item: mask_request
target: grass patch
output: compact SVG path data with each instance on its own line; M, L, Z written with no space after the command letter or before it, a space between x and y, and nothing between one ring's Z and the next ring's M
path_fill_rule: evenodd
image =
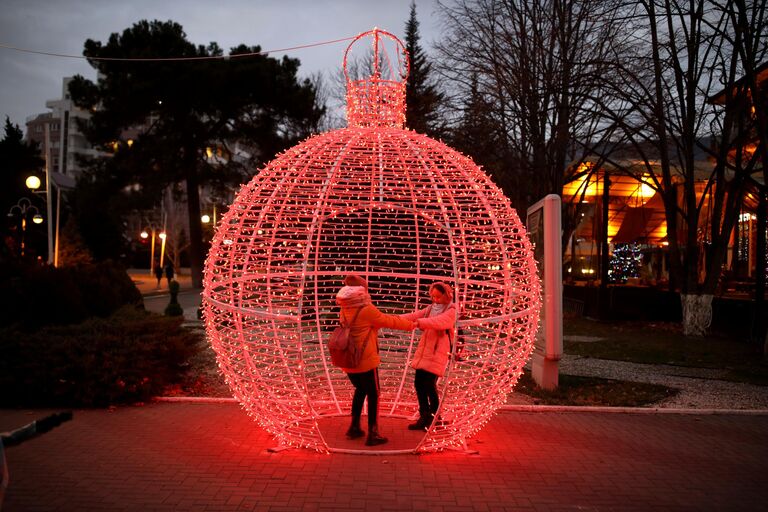
M722 337L712 336L696 338L683 336L680 324L660 322L629 322L603 323L579 317L566 317L564 321L564 335L582 335L606 338L596 342L564 342L564 350L567 354L637 363L662 364L699 368L722 369L728 371L724 379L760 385L768 385L768 363L763 356L762 347Z
M550 391L537 387L529 371L525 370L521 376L514 391L534 398L536 404L545 405L594 406L627 407L640 407L652 405L677 394L678 390L660 385L622 381L592 377L586 377L566 375L559 375L558 389Z

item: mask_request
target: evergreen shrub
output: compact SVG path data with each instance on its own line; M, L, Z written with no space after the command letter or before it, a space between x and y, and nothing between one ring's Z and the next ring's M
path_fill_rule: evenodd
M188 370L188 361L201 350L200 335L181 327L182 319L155 315L133 306L125 306L107 318L93 317L77 325L50 326L31 332L21 330L18 326L2 328L0 334L0 407L100 407L144 401L163 392L166 386L178 383Z
M0 293L6 306L0 308L0 327L15 326L27 331L45 326L78 324L93 316L106 317L125 304L143 305L141 294L122 266L110 261L98 263L56 268L50 265L28 265L7 264L0 266Z

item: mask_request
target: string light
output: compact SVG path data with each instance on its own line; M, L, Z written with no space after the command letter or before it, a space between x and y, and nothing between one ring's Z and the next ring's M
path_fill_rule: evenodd
M409 66L402 43L389 33L376 29L357 36L349 48L365 36L373 40L372 76L355 81L347 75L349 127L309 138L278 156L240 190L216 231L205 266L203 301L207 333L226 381L247 412L282 444L330 451L319 424L323 418L348 415L353 388L344 374L331 364L324 342L339 320L334 298L346 273L354 272L366 277L374 303L386 313L399 314L427 306L426 287L435 280L448 281L455 289L458 323L453 333L453 359L440 383L442 423L435 423L413 450L432 451L461 445L490 419L513 389L532 350L538 319L540 289L532 252L523 224L500 189L469 159L436 140L403 128L405 117L405 82ZM418 333L380 330L380 416L410 418L417 409L410 361L418 341ZM396 43L391 60L382 55L385 38Z
M18 47L0 42L0 48L26 53L40 55L62 58L81 59L92 61L138 62L162 62L185 61L226 60L250 57L280 52L285 52L338 43L355 39L355 36L341 38L314 43L284 48L254 52L249 52L232 55L181 57L157 57L135 58L127 57L123 58L119 57L88 57L80 55L67 54L35 50Z

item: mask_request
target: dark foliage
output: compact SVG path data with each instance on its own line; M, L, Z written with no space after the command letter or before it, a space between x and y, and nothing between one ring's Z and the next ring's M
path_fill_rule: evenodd
M409 19L406 23L405 45L410 59L410 71L406 85L406 123L409 128L439 139L445 132L440 113L440 109L444 100L444 96L438 89L432 78L432 66L420 44L419 25L416 15L415 3L411 3Z
M478 87L477 77L472 77L469 95L462 104L461 115L458 125L449 133L449 139L452 145L461 152L471 156L475 162L483 168L505 192L515 189L514 185L505 163L508 156L504 149L503 138L498 131L498 127L493 118L492 112L493 108L485 97L479 92Z
M198 336L180 327L181 320L153 315L133 306L126 306L107 319L93 318L78 325L49 327L30 333L11 328L0 329L0 407L100 407L146 400L161 393L167 385L176 383L185 373L187 361L200 350Z
M100 261L108 259L121 260L128 250L127 241L123 235L123 216L134 208L149 208L146 203L138 205L122 193L125 183L109 173L109 168L106 161L96 162L78 178L76 189L69 194L70 201L80 234L95 260Z
M71 97L80 107L91 109L97 107L84 131L91 143L114 152L111 158L92 164L102 177L92 179L92 183L117 190L108 199L131 185L133 199L157 204L162 189L171 184L182 183L186 188L189 220L189 258L193 280L198 285L202 274L202 229L200 223L199 187L224 182L239 183L258 166L313 131L324 111L315 104L316 91L310 82L298 80L299 60L287 58L278 60L265 55L235 56L260 52L259 46L240 45L230 51L230 59L171 61L115 61L89 60L101 76L96 84L78 75L70 84ZM222 56L224 51L215 43L198 47L188 41L182 27L173 21L161 22L139 21L119 34L114 32L106 43L90 40L85 43L84 56L91 58L201 58ZM234 157L235 147L244 145L251 157L246 161ZM80 202L79 219L92 218L83 211L90 203ZM89 239L89 227L81 225L84 236Z
M51 266L10 264L0 266L0 292L6 305L0 309L0 326L15 326L25 331L31 331L44 326L73 324L81 322L92 316L106 317L125 304L142 304L142 299L139 291L121 266L110 261L101 263L57 268Z

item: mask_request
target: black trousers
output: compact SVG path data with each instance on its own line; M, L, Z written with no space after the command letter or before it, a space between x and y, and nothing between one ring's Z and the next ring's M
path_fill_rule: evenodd
M368 404L368 422L369 428L378 425L378 409L379 387L378 369L376 368L366 372L360 373L348 373L347 375L355 389L352 402L352 415L353 421L358 420L361 416L364 402L367 397Z
M436 384L438 379L436 374L420 369L416 369L414 383L418 401L420 414L425 417L428 414L434 415L437 411L439 406L439 398Z

